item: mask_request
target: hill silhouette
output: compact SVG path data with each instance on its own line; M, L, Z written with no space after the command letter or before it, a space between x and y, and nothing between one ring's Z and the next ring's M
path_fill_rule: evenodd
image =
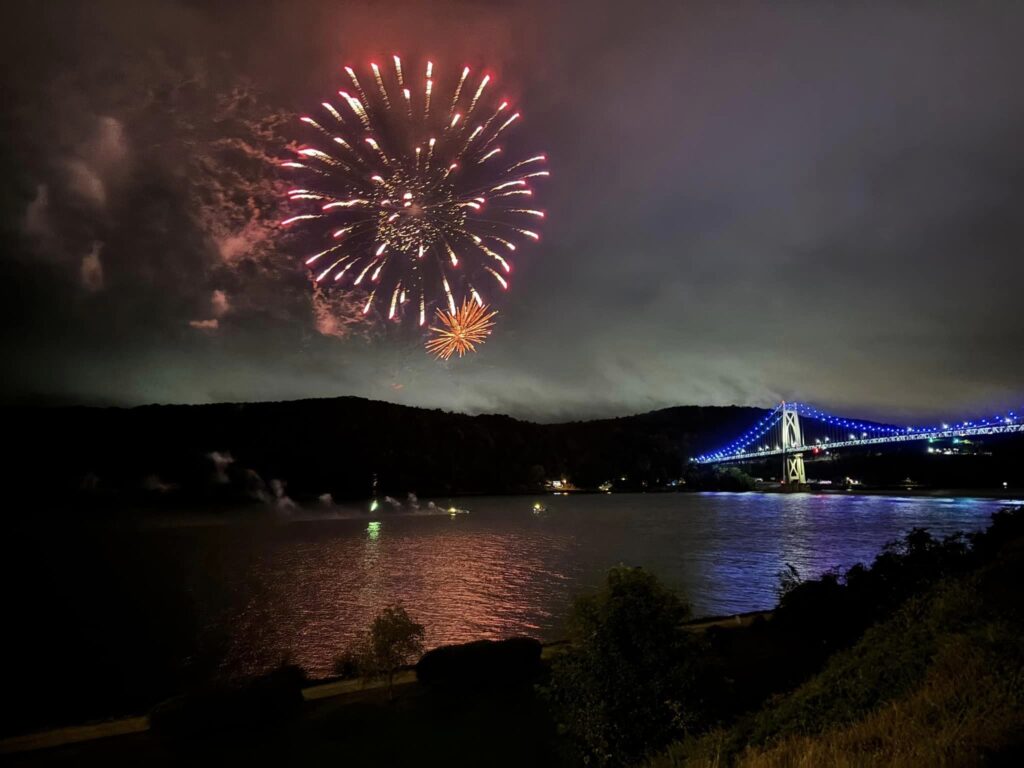
M367 499L376 476L379 493L403 498L409 493L431 496L490 493L521 493L542 489L546 479L568 477L578 486L592 488L611 480L619 490L655 488L683 475L689 458L763 416L757 408L683 406L627 417L543 425L500 415L468 415L348 397L280 402L145 406L132 408L32 407L5 408L4 421L13 426L8 465L16 489L32 494L44 490L51 499L170 497L214 501L288 496L307 501L329 493L334 500Z

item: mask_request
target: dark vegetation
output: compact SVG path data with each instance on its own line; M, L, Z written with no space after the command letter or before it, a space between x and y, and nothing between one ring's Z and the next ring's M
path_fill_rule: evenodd
M276 403L152 406L133 408L3 408L0 415L14 439L9 442L8 473L17 480L7 491L32 500L44 488L52 505L79 508L90 502L98 511L124 506L235 503L248 500L275 501L285 494L305 505L328 493L335 500L366 500L376 476L380 493L403 499L409 491L425 497L542 491L545 480L567 477L579 488L594 489L608 481L617 492L686 488L701 490L750 490L753 476L770 478L778 475L778 461L739 468L714 469L691 466L688 459L737 436L765 414L760 408L676 407L628 417L556 424L537 424L497 415L470 416L347 397ZM987 444L993 455L930 457L917 444L886 449L885 456L845 455L838 461L808 461L809 476L840 481L845 476L896 488L908 477L927 486L949 488L1024 486L1024 440L992 438Z
M564 729L575 738L585 756L602 765L631 765L696 724L695 718L701 712L698 657L699 646L694 636L683 628L690 609L677 595L660 584L652 575L638 568L618 567L609 573L605 587L598 593L576 599L568 621L568 646L554 658L548 694L555 705Z
M362 642L355 648L347 651L335 661L336 672L343 677L353 677L362 676L367 678L382 677L386 679L389 699L393 693L394 675L404 666L420 657L423 651L424 626L411 619L403 607L399 605L393 605L386 608L374 621Z
M717 491L740 492L756 490L756 479L738 466L723 466L697 465L688 467L685 477L687 489L697 491Z
M427 652L415 665L417 680L427 684L455 688L472 689L510 683L537 680L543 671L541 664L542 645L539 641L525 636L498 641L483 640L456 646L444 646Z
M241 705L241 716L216 706L230 703L224 698L176 703L174 716L162 715L161 726L143 734L98 740L75 746L3 756L4 765L178 766L182 765L369 766L439 766L458 768L576 765L571 745L558 736L547 706L534 692L535 677L492 682L482 677L473 688L432 684L397 684L391 699L384 688L371 688L332 698L303 702L298 709L287 709L301 689L278 689L272 717L259 710L267 699L255 700L256 706ZM235 698L229 705L240 706Z
M52 498L81 499L88 496L108 505L114 498L187 501L231 501L265 495L272 480L283 481L290 497L305 501L329 492L336 500L367 498L376 474L380 492L403 499L409 491L425 496L527 492L542 489L545 479L567 477L581 487L593 488L612 480L618 490L654 489L682 476L690 456L743 429L764 413L756 408L678 407L630 417L558 424L537 424L496 415L470 416L348 397L275 403L154 406L134 408L5 408L1 417L16 433L18 450L12 457L22 489L48 488ZM232 460L219 475L210 456L214 452Z
M812 626L811 612L824 608L818 638L836 651L801 664L797 648L789 657L788 683L778 687L782 692L736 717L722 717L722 726L700 737L692 733L657 759L656 765L724 766L955 765L1019 765L1024 753L1024 607L1020 599L1020 585L1024 583L1024 508L995 515L992 527L980 535L936 540L916 530L901 545L881 554L871 569L855 568L841 580L833 576L800 585L786 594L772 623ZM761 696L770 692L772 685L761 687ZM819 671L820 657L829 655Z
M741 629L713 627L698 635L682 629L686 606L640 569L613 570L602 592L576 600L571 619L571 646L552 663L551 697L560 723L586 756L599 765L627 766L641 763L675 742L656 762L660 765L774 765L968 764L1019 757L1024 749L1024 611L1019 590L1024 581L1024 508L995 514L991 528L982 533L937 539L920 529L887 547L872 564L802 582L791 567L780 575L781 602L771 618Z

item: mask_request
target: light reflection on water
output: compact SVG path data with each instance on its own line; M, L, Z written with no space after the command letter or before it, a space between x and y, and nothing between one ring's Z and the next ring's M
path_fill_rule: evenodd
M546 640L559 639L571 596L599 584L608 568L617 564L642 565L688 596L696 615L720 615L774 606L778 571L791 562L805 577L873 558L885 543L918 526L939 534L982 528L1003 502L993 500L720 493L547 497L546 512L534 515L532 496L460 499L470 515L382 512L324 519L312 513L275 521L177 515L140 525L41 526L5 537L0 567L0 595L13 617L9 637L28 668L63 674L69 659L57 639L77 635L85 625L90 645L74 663L99 667L98 652L109 669L130 679L145 675L144 664L211 668L224 677L263 672L288 656L314 676L329 675L334 659L361 634L384 605L399 600L426 629L426 646L524 634Z
M598 584L607 568L619 563L644 566L687 595L697 615L718 615L772 607L778 572L789 562L806 576L872 559L885 543L914 527L926 527L939 534L983 528L990 514L1004 504L993 500L794 495L705 494L697 495L583 496L546 499L547 514L532 515L530 498L478 498L464 503L473 514L458 517L392 514L375 521L347 520L294 523L261 530L240 540L219 528L222 589L234 597L221 607L198 605L206 630L228 633L231 643L221 671L227 675L264 670L286 654L314 675L329 674L333 659L364 630L383 606L397 599L426 627L426 646L521 634L555 640L572 595Z

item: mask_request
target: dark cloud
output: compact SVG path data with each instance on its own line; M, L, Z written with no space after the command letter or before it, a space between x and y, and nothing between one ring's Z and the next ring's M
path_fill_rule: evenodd
M1020 405L1024 341L1018 294L1024 273L1024 221L1017 212L1024 188L1024 99L1018 81L1024 58L1017 36L1024 10L1016 4L954 4L400 3L200 3L54 3L11 11L4 32L6 113L3 119L2 273L4 397L118 403L266 399L352 394L471 411L505 411L544 419L637 411L683 402L764 404L781 397L797 397L868 415L911 417ZM471 358L442 364L427 358L414 334L365 322L353 296L310 289L294 247L277 229L281 183L271 163L286 152L295 116L337 88L341 65L398 50L449 67L485 61L525 110L524 135L551 155L554 175L544 197L549 214L542 244L522 254L493 339Z

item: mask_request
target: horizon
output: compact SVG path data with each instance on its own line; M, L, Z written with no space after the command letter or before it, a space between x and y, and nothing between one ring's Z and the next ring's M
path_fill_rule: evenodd
M718 405L680 403L641 410L628 411L624 408L618 412L591 415L539 418L496 411L472 411L406 403L386 399L344 394L294 398L254 400L227 400L207 402L151 402L128 404L41 401L1 402L0 407L17 409L22 408L42 408L46 409L77 408L131 410L152 407L208 407L239 405L268 405L348 399L418 410L439 410L447 414L475 417L502 417L540 425L554 425L578 422L591 422L639 417L664 411L687 408L725 409L734 408L770 411L777 403L770 405L756 405L735 403ZM883 416L858 413L856 408L846 416L874 423L907 426L916 426L926 422L929 418L922 418L917 421L888 420ZM931 421L961 421L988 418L997 414L992 411L982 411L976 413L954 414L940 412L931 414Z

